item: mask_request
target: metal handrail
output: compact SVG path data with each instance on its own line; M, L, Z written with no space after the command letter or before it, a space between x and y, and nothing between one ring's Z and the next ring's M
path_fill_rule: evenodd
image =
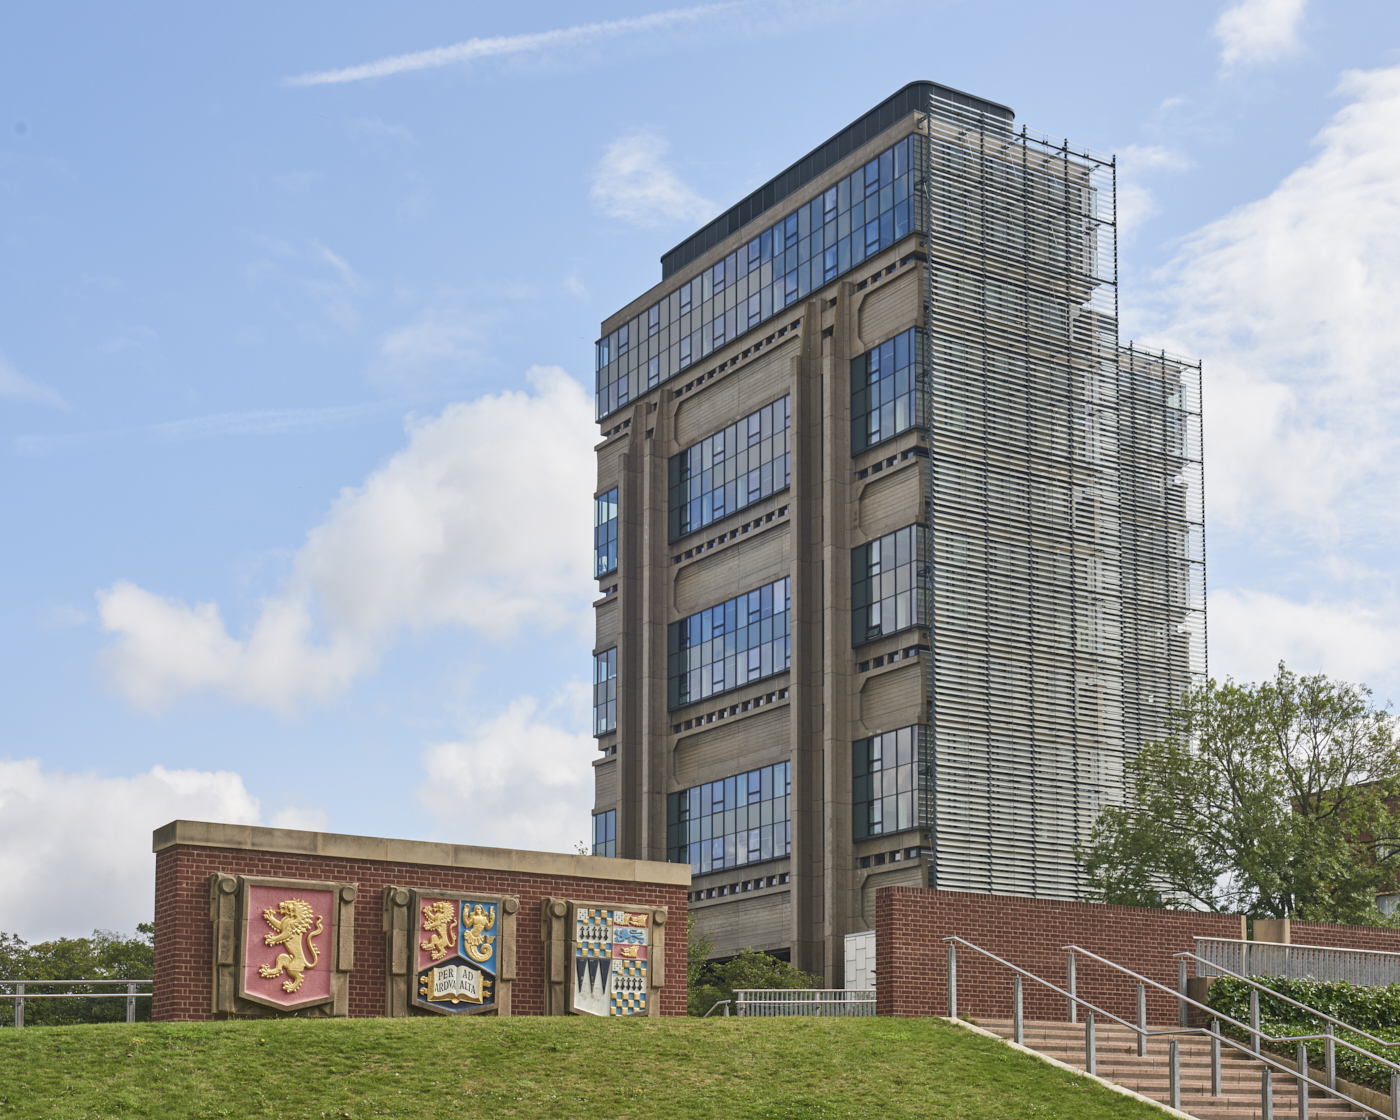
M1149 1031L1096 1007L1090 1002L1047 981L960 937L951 936L941 939L952 948L954 943L963 945L1064 996L1076 1005L1081 1005L1127 1027L1142 1038L1173 1035L1204 1035L1216 1042L1224 1043L1265 1064L1265 1073L1271 1066L1361 1110L1386 1120L1393 1120L1380 1109L1357 1100L1330 1086L1317 1081L1299 1070L1292 1070L1271 1056L1255 1052L1244 1044L1222 1033L1205 1028L1180 1027L1161 1031ZM1136 979L1141 984L1149 984L1210 1013L1217 1019L1224 1019L1240 1027L1244 1025L1127 968L1075 945L1062 946L1063 951L1080 953ZM1255 1028L1244 1027L1251 1033L1277 1041ZM955 1016L956 996L950 992L950 1011ZM1328 1036L1295 1036L1290 1041L1304 1041L1311 1037L1323 1038ZM1396 1100L1396 1077L1392 1077L1392 1101ZM1093 1025L1091 1020L1085 1027L1091 1031ZM1218 1078L1213 1078L1213 1083L1218 1084ZM1213 1046L1213 1058L1217 1059Z
M1148 1034L1159 1034L1182 1033L1178 1031L1144 1032L1138 1027L1094 1005L1083 998L1059 988L1054 984L1039 977L958 936L948 936L941 939L946 943L954 943L961 944L1001 964L1015 972L1047 987L1095 1013L1100 1014L1130 1028L1136 1032ZM956 1017L956 999L954 995L951 1009L953 1013L950 1017Z
M123 985L142 984L149 985L153 984L153 979L109 979L103 980L87 979L65 980L36 980L26 979L18 980L0 979L0 985L30 984L39 985L55 985L59 984L70 985L82 984L87 985Z
M722 1005L725 1007L724 1017L729 1017L729 1008L730 1000L720 1000L715 1002L709 1010L701 1017L706 1018L718 1007Z
M40 999L76 999L123 998L127 1000L127 1023L135 1022L135 1000L142 998L153 998L153 991L136 991L137 987L142 985L153 986L153 979L80 979L76 980L0 980L0 986L6 986L14 990L0 993L0 998L14 999L14 1029L24 1028L24 1006L27 1000ZM31 993L26 990L29 985L37 986L76 985L101 986L125 985L126 992L87 992Z
M1329 1032L1324 1034L1271 1036L1253 1024L1249 1026L1207 1005L1198 1002L1155 981L1142 977L1128 969L1080 947L1069 945L1062 948L1070 952L1077 952L1171 994L1174 998L1208 1012L1215 1018L1227 1021L1263 1041L1272 1043L1301 1042L1316 1040L1337 1044L1370 1058L1388 1067L1395 1073L1400 1074L1400 1065ZM1297 1006L1312 1013L1323 1015L1304 1005L1288 1000ZM1340 1020L1331 1020L1349 1030L1356 1030ZM1265 991L1276 994L1261 985L1255 985ZM1174 958L1179 958L1185 954L1173 954Z

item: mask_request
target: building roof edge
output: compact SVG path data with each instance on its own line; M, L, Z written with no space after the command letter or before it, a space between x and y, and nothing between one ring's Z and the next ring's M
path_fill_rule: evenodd
M942 97L1011 121L1015 115L1011 108L931 81L910 82L724 212L661 255L662 279L667 279L722 240L754 220L853 151L874 139L924 102L920 95L927 90L935 90Z

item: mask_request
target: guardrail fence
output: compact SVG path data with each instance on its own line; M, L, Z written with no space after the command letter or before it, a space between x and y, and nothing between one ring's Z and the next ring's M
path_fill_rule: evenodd
M1231 972L1243 975L1326 981L1344 981L1361 986L1400 983L1400 953L1324 947L1318 946L1196 937L1196 956L1198 960L1198 975L1212 977Z
M735 989L735 1015L764 1017L785 1016L858 1017L874 1017L876 1012L875 992L869 990L815 989Z
M48 999L126 999L126 1022L135 1023L136 1000L153 998L152 980L94 980L84 979L70 981L0 980L0 999L12 998L14 1007L13 1026L20 1029L24 1027L24 1011L26 1001ZM81 987L123 987L125 991L68 991L55 993L50 991L34 991L35 988L49 989L56 987Z

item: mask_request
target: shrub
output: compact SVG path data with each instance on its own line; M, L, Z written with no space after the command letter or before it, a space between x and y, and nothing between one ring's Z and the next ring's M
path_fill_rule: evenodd
M1388 1042L1400 1042L1400 985L1357 986L1348 983L1256 977L1257 981L1284 995ZM1323 1021L1301 1009L1260 992L1260 1029L1270 1036L1287 1037L1323 1033ZM1335 1049L1338 1076L1389 1093L1391 1068L1340 1045ZM1210 1007L1243 1023L1249 1023L1250 987L1245 982L1224 976L1211 984L1207 1001ZM1400 1045L1391 1051L1381 1050L1374 1042L1350 1031L1336 1030L1337 1037L1381 1053L1391 1061L1400 1062ZM1306 1042L1310 1067L1316 1071L1325 1067L1325 1043L1319 1040ZM1296 1054L1296 1045L1263 1043L1265 1048L1292 1059ZM1248 1032L1222 1023L1225 1032L1242 1041L1248 1041Z

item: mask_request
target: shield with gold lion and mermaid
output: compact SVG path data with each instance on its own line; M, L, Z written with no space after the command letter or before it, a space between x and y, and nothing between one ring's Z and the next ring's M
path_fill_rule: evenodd
M450 896L414 891L411 903L411 955L415 963L411 992L412 1005L427 1011L445 1014L478 1013L496 1008L499 965L498 926L501 916L498 898Z

